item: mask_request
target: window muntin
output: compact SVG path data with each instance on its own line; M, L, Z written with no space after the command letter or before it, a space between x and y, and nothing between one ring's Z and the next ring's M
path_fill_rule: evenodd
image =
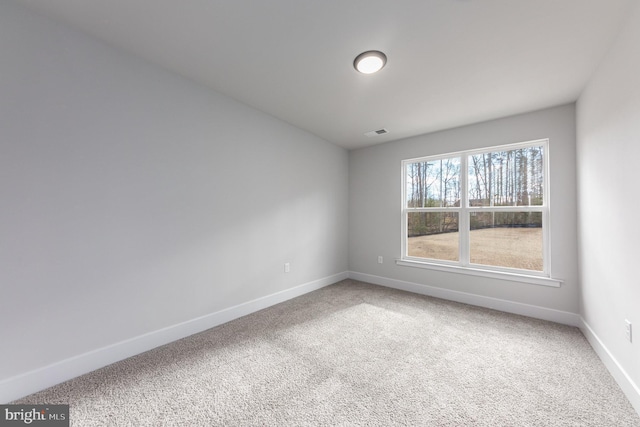
M548 207L547 139L530 142L403 161L403 259L458 266L548 276Z

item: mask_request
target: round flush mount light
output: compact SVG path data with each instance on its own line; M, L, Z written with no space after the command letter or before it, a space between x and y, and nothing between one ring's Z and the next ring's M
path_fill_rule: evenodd
M364 74L371 74L376 72L380 70L385 66L387 59L386 55L379 51L367 51L362 53L356 57L353 64L355 69L360 72Z

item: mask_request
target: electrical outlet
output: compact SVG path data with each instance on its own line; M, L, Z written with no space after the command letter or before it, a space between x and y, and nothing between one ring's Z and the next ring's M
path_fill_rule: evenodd
M285 273L289 273L290 271L290 262L289 264L288 262L284 264L284 271Z
M378 256L378 262L379 264L383 264L383 256Z
M629 320L625 319L625 336L627 340L631 343L632 341L632 324Z

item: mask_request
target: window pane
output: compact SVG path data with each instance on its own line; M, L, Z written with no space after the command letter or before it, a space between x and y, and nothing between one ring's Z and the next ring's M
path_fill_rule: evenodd
M460 158L450 158L428 161L411 163L406 165L406 185L407 207L447 207L460 206Z
M407 245L407 255L414 257L429 258L433 259L455 261L459 261L459 247L458 216L458 212L409 212L407 219L408 232Z
M470 263L512 268L543 271L543 252L542 213L538 212L470 212Z
M468 156L468 187L469 206L538 206L543 204L544 164L544 146L534 146L515 150L483 153Z

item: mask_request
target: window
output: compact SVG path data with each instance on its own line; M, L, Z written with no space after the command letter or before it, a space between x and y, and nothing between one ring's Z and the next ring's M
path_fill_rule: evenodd
M536 276L549 276L548 247L548 139L408 160L403 161L403 182L402 259L426 264Z

